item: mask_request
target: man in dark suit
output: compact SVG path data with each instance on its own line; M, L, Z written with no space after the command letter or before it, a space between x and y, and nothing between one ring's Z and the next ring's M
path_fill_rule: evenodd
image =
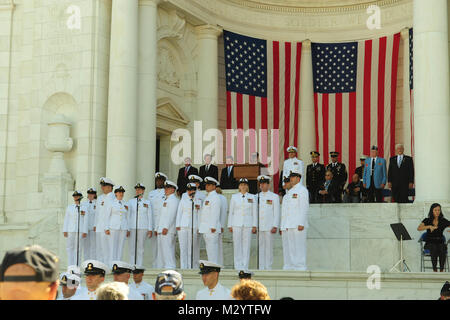
M338 160L339 152L334 151L330 152L331 161L332 162L327 165L326 170L330 170L333 174L333 179L339 190L339 196L336 196L336 203L341 203L342 201L342 194L348 177L346 168L345 164L338 162Z
M397 144L396 149L397 155L390 158L389 166L388 171L388 186L392 192L392 196L394 201L400 203L408 203L408 191L413 188L414 182L414 168L413 161L412 157L403 154L404 148L402 144Z
M177 181L178 190L178 194L181 195L186 191L186 187L189 182L189 178L188 180L189 175L198 175L198 169L192 166L191 163L191 158L187 157L184 161L185 165L184 167L179 169Z
M333 174L331 170L327 170L325 174L325 179L319 188L317 192L318 196L317 197L319 203L338 203L342 202L342 193L338 184L337 180L333 180Z
M237 189L238 187L238 182L234 177L234 160L232 156L227 156L226 159L226 167L222 169L221 174L220 181L220 185L222 189Z
M319 159L320 153L316 151L310 152L312 163L307 166L306 182L306 186L309 192L310 199L310 203L318 203L322 201L320 201L318 192L323 184L325 179L325 166L319 163Z
M204 178L208 176L213 178L217 180L219 180L218 175L218 167L213 164L211 164L212 157L210 154L206 154L204 157L205 164L199 167L199 175L203 180L204 182ZM205 184L203 181L200 185L200 190L205 190Z

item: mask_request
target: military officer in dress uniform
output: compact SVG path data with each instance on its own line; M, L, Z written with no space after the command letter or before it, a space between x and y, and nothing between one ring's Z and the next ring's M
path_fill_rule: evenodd
M220 213L221 211L221 200L216 191L215 192L216 187L219 183L217 180L211 177L205 177L205 188L207 195L200 211L198 223L199 223L199 233L203 235L207 252L208 260L218 264L219 258L219 238L221 227Z
M286 202L286 219L285 226L288 239L288 249L290 261L294 270L306 271L306 248L308 221L309 200L308 191L300 182L301 177L301 173L295 170L290 173L290 182L292 187L287 194Z
M251 280L253 275L254 275L254 273L250 271L246 270L240 270L238 274L239 280Z
M67 238L67 243L66 245L68 261L68 265L75 265L80 263L81 252L82 250L83 238L86 238L88 232L86 223L84 221L85 212L80 203L82 197L82 193L76 190L73 194L74 204L69 205L66 210L64 221L63 230L64 237Z
M76 293L71 300L96 300L96 291L99 287L105 280L105 276L109 269L105 264L99 261L95 260L87 260L82 263L82 268L84 271L86 283L86 288L79 288Z
M128 201L127 205L128 207L128 218L130 233L128 244L129 250L129 261L131 265L143 264L145 239L152 237L153 230L152 211L150 201L143 198L145 190L145 186L138 182L135 187L136 196ZM135 251L137 251L137 256L135 256Z
M223 241L224 229L227 225L226 222L228 210L228 202L226 197L222 194L222 190L220 187L220 185L216 185L216 192L219 197L221 200L221 206L220 215L221 227L219 237L219 252L218 263L223 266Z
M71 300L74 295L76 294L78 287L80 283L80 279L77 275L68 273L69 272L65 272L60 275L60 281L61 291L56 300Z
M178 235L180 250L180 269L189 269L193 268L192 263L196 264L199 259L199 248L198 225L198 215L201 209L202 201L201 199L196 197L197 191L197 185L194 183L188 183L186 189L187 191L184 193L182 198L178 205L176 221L176 228ZM192 245L193 247L193 256L192 253Z
M84 228L88 230L87 237L83 240L84 244L83 246L84 260L87 260L96 258L96 234L94 230L95 223L96 205L97 193L95 188L91 188L87 190L87 201L82 203L83 209L85 212L84 221L86 225Z
M199 262L200 272L198 273L202 275L202 280L205 286L205 288L197 292L196 300L231 300L230 290L219 283L219 274L222 266L210 261L200 260Z
M280 222L280 199L278 195L270 191L270 177L265 175L260 175L257 179L260 185L261 191L259 194L259 221L258 225L259 237L259 270L271 270L273 261L273 245L274 237L279 228Z
M125 262L121 261L112 261L112 268L113 277L114 281L119 282L125 283L127 286L133 270L133 266ZM144 297L135 289L129 286L128 300L144 300Z
M121 259L125 240L130 235L130 231L128 219L128 209L126 203L123 199L125 190L122 186L117 186L114 191L116 198L111 205L106 213L107 222L105 225L105 232L110 238L110 250L109 257L111 257L111 261Z
M170 180L166 180L164 185L165 187L165 198L161 210L157 229L158 235L158 252L160 252L162 261L162 267L168 269L176 269L175 251L176 231L176 219L179 201L179 200L175 193L178 188L176 184Z
M311 151L310 153L312 161L312 164L308 164L307 168L306 185L309 192L310 203L317 203L321 202L317 198L318 191L323 183L325 179L325 166L319 163L319 159L320 153L316 151Z
M134 289L136 290L143 296L144 300L151 300L153 299L152 295L154 291L154 287L143 280L145 269L146 268L141 265L135 265L133 271L132 270L133 278L134 282L129 284L129 287Z
M302 160L300 160L296 157L297 155L297 148L294 146L289 146L287 149L288 155L288 159L285 160L283 166L283 177L289 177L290 171L295 169L296 170L301 173L302 177L304 174L304 165Z
M152 254L153 268L161 268L162 266L161 256L158 252L158 248L157 225L158 225L160 212L165 198L164 183L168 178L165 174L160 172L156 172L155 177L155 184L156 188L148 193L148 198L149 202L150 200L153 217L152 221L153 225L153 234L150 240L152 250Z
M232 195L230 202L228 221L228 227L230 232L233 233L234 261L234 265L235 269L248 269L250 253L252 233L256 234L257 228L257 201L256 197L248 192L249 191L248 180L242 177L239 181L239 192Z
M105 177L100 178L100 183L103 194L98 197L96 206L95 223L94 229L96 233L96 260L101 261L107 262L111 260L111 257L109 257L110 249L110 241L109 236L105 232L105 227L108 222L107 219L107 212L112 203L115 199L114 193L112 192L114 184L111 179Z
M205 192L201 191L200 188L201 184L203 181L203 180L200 176L196 175L189 175L188 179L189 181L189 183L194 183L196 186L197 190L195 193L195 197L201 200L202 202L206 197L206 196ZM186 191L184 194L183 192L182 198L187 196Z
M327 164L326 171L330 170L333 174L333 179L336 183L338 185L339 191L339 195L336 200L337 204L342 202L342 194L348 177L345 164L338 162L338 160L339 152L333 151L331 152L330 153L331 159L331 163Z

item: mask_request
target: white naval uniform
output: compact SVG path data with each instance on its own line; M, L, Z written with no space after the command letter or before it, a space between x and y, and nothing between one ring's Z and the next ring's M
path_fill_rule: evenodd
M309 199L308 190L300 183L299 183L289 190L283 200L283 220L282 225L285 230L287 237L286 241L283 241L283 246L286 242L288 246L287 254L289 254L290 265L289 269L304 271L307 271L306 262L306 249L308 221ZM301 231L297 230L299 225L305 228Z
M96 209L96 199L92 200L88 200L83 202L82 204L84 208L85 212L84 222L88 231L87 236L84 240L83 238L84 246L84 251L83 249L84 259L82 260L89 260L96 259L96 234L94 230L95 223Z
M202 202L201 198L197 197L197 192L195 195L193 200L187 196L187 193L184 193L181 200L178 205L176 221L176 227L181 229L177 231L179 240L180 252L180 268L185 269L198 268L199 252L198 221L198 216L201 209ZM194 220L194 233L192 237L192 216ZM193 257L192 256L192 239L193 237ZM191 263L192 257L193 259L193 268ZM192 203L194 203L194 207L193 209Z
M223 228L224 232L219 234L219 256L218 261L220 265L223 265L223 238L225 230L227 226L226 219L227 221L228 208L228 204L227 199L224 195L220 194L218 194L221 200L221 209L220 213L221 229Z
M201 190L197 190L195 193L195 197L201 200L201 202L202 200L203 202L206 197L206 193ZM188 198L187 192L186 192L182 194L181 199L182 200L186 198Z
M144 300L153 300L152 294L154 291L154 287L146 282L142 281L138 284L134 283L134 282L129 284L130 289L132 288L137 291L143 296Z
M196 300L232 300L231 294L231 290L223 286L219 283L217 283L216 287L212 289L210 289L207 287L203 289L198 291L196 296Z
M129 289L128 298L128 300L144 300L144 296L137 290L130 285L128 285Z
M158 236L154 235L157 230L157 224L158 226L160 212L165 198L165 193L164 188L158 188L160 189L155 189L149 192L148 196L148 200L149 200L151 204L153 228L154 234L150 239L150 243L152 250L152 254L153 268L162 268L162 262L160 253L158 251L158 243L157 245L159 234Z
M175 269L176 267L175 249L176 231L176 226L175 228L177 212L179 200L174 192L164 200L160 213L157 229L158 235L158 251L161 255L162 264L162 268L169 269ZM162 234L163 229L167 229L168 231L166 235Z
M301 173L301 181L299 182L303 183L304 171L304 166L303 161L296 158L289 158L285 160L284 159L283 170L283 177L289 177L290 173L290 171L294 171L297 170L297 172Z
M126 202L122 200L115 199L109 208L109 211L107 211L108 224L105 225L105 231L108 230L110 231L110 251L109 255L111 258L107 265L110 265L112 261L117 260L122 260L123 249L127 231L129 231L128 216L128 211L125 206Z
M68 233L66 244L67 253L68 261L68 265L77 265L77 244L79 248L78 260L78 264L82 263L81 262L81 254L83 242L82 235L83 233L87 233L86 225L84 221L84 216L81 215L81 211L85 211L83 205L80 206L80 216L78 213L78 206L75 204L70 204L66 209L64 220L63 231ZM79 237L77 241L77 232L79 232ZM79 223L79 229L77 228Z
M97 298L97 290L93 291L90 291L85 287L81 288L78 288L74 296L72 296L71 300L96 300Z
M128 201L128 218L130 233L128 244L129 250L129 263L132 265L143 265L145 239L146 240L148 231L153 231L152 212L150 201L143 199L139 199L138 215L137 220L137 257L135 257L136 235L136 217L137 199L133 198Z
M214 190L209 192L205 199L201 210L199 216L199 233L203 235L205 243L207 254L208 260L214 263L219 263L219 234L221 227L220 215L221 205L221 200L216 191ZM211 229L215 229L215 232L212 232Z
M252 228L257 226L257 201L256 196L247 192L244 195L240 192L232 195L230 202L228 221L228 226L233 228L234 265L236 270L248 270L250 255L252 232Z
M277 228L277 233L280 225L280 200L278 195L270 191L259 193L259 221L258 225L259 243L259 270L271 270L273 261L273 243L275 235L271 233L272 228Z
M286 190L286 194L283 196L282 201L281 207L280 224L280 231L282 231L281 238L282 238L283 256L283 270L291 270L292 268L292 263L290 257L288 236L286 226L285 227L287 220L288 202L289 192L290 191Z
M96 207L95 223L96 233L96 254L97 256L95 260L97 260L109 265L109 262L113 260L109 257L110 249L110 236L106 235L104 231L105 230L105 226L108 222L106 212L108 211L111 204L116 199L114 193L110 192L111 193L100 195L97 200Z

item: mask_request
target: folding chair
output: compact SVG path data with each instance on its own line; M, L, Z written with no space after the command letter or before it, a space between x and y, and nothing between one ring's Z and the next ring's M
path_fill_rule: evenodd
M425 248L425 244L426 240L427 232L424 232L418 241L420 245L421 255L421 272L425 272L427 269L432 270L430 250ZM448 247L449 242L450 244L450 239L447 243L447 241L444 235L444 241L443 241L446 245L445 251L447 256L445 265L444 266L444 271L449 271L450 269L449 264ZM425 263L429 261L430 265L431 266L426 266Z

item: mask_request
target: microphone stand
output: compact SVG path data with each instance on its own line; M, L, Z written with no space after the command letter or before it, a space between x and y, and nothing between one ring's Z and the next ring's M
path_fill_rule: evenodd
M259 269L260 251L259 253L260 240L259 242L260 224L260 220L259 209L260 203L259 205L260 199L260 195L258 191L258 186L257 188L257 220L258 222L256 235L257 239L257 269Z
M76 264L78 267L79 263L79 243L80 223L80 210L81 198L80 198L77 205L77 253Z
M194 246L193 242L194 240L194 201L195 193L194 193L191 198L192 205L191 214L191 269L193 269L193 264Z
M137 202L136 213L136 217L135 234L135 250L134 255L135 255L134 259L134 263L136 266L137 258L137 241L138 225L138 221L139 203L139 195L136 196Z

